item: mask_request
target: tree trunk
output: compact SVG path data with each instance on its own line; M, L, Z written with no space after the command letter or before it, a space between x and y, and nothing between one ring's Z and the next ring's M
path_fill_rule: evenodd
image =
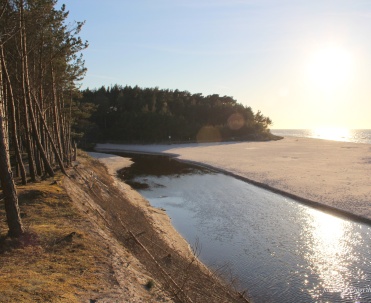
M24 115L23 119L24 123L25 138L26 148L28 156L28 160L30 177L32 182L36 182L36 172L34 160L34 156L32 146L30 132L31 133L28 113L27 98L26 77L25 79L26 71L26 66L25 59L27 55L25 41L23 36L24 32L24 18L23 5L25 4L21 0L19 4L20 16L19 24L20 28L20 37L21 59L21 63L22 73L21 77L22 87L22 94L23 94L22 98L24 110Z
M73 161L76 161L77 159L77 144L78 143L74 142L74 150Z
M20 29L22 51L23 63L23 79L24 85L23 83L24 89L25 109L27 109L29 114L32 130L33 138L37 148L39 152L47 173L52 177L54 176L54 172L48 160L44 149L41 143L41 140L38 133L38 129L32 105L31 94L31 90L29 76L28 58L27 49L27 41L25 28L23 25L24 19L23 21L24 16L23 7L23 0L20 4L21 20L21 31Z
M4 196L6 216L9 229L8 236L14 237L18 237L24 233L24 230L22 225L18 203L18 199L16 189L13 178L9 158L8 147L6 139L7 135L5 132L3 114L3 103L2 96L0 93L0 161L0 179L3 192ZM1 69L0 71L0 82L1 80Z
M44 78L43 55L44 57L43 51L43 47L40 47L40 54L38 63L39 67L39 75L38 79L39 81L38 96L36 97L41 107L42 114L40 115L45 119L46 119L46 115L44 112L44 93L43 82ZM40 117L39 120L39 126L41 141L48 159L49 160L51 165L53 165L52 160L51 154L49 151L49 144L48 144L46 135L44 131L42 123ZM41 37L41 41L40 45L43 46L44 44L44 34L42 33ZM43 167L44 171L45 167Z
M68 161L68 165L72 165L71 164L73 160L72 149L71 135L72 113L72 101L73 103L72 95L72 91L70 88L70 99L69 112L68 119L66 124L66 128L67 140L66 138L67 146L67 151Z
M55 138L56 145L58 149L60 155L63 160L63 154L61 141L60 130L61 121L59 120L60 116L58 114L58 99L55 80L55 76L54 72L53 63L51 63L51 80L53 96L52 97L52 107L53 119L53 123Z
M29 102L29 108L30 117L32 128L33 138L40 153L41 159L42 159L47 173L52 177L54 176L54 172L51 166L44 149L41 143L41 141L40 137L38 133L37 125L35 119L35 117L32 106ZM28 101L30 102L31 100Z
M54 142L51 134L49 130L45 120L42 115L42 112L40 106L37 101L36 99L35 101L36 109L38 110L42 124L44 125L44 129L48 138L55 156L62 172L67 175L67 173L64 167L64 165L56 146Z
M3 48L1 44L0 49L0 53L2 69L3 69L8 90L9 104L10 119L12 127L11 126L12 131L13 143L16 157L17 161L17 170L19 169L21 176L23 185L27 184L26 173L21 154L19 145L19 141L17 135L18 134L16 118L14 97L12 87L5 60Z
M60 130L60 136L62 148L63 158L67 165L68 167L67 145L65 127L66 123L66 119L65 114L64 116L62 112L64 107L64 100L63 93L62 93L59 99L58 106L59 104L59 109L58 114L59 112Z

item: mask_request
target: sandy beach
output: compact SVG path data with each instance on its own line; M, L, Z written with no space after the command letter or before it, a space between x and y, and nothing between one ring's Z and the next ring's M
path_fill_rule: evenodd
M304 200L333 208L371 220L371 146L367 144L361 144L304 138L288 137L280 141L258 142L231 142L175 145L137 145L97 144L95 151L100 152L117 152L124 151L171 154L182 160L205 164L268 187L299 197ZM121 165L119 160L111 159L112 166L107 163L113 169L117 169Z

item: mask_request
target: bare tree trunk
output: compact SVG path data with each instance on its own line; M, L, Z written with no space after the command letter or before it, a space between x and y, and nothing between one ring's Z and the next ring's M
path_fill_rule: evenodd
M42 174L41 158L40 153L39 154L37 147L36 149L36 145L34 149L35 161L36 171L38 176L42 176L43 172Z
M20 150L17 134L18 133L17 126L15 108L15 104L13 92L12 87L5 60L3 47L1 44L0 49L1 64L4 72L5 77L5 81L8 89L9 105L10 119L12 127L11 126L12 131L13 141L14 148L17 161L17 170L19 170L21 175L23 185L27 184L26 171L23 162Z
M43 58L43 47L40 47L40 53L38 65L39 65L39 81L38 86L39 84L37 99L41 107L42 112L41 116L45 119L46 116L44 112L44 96L43 81L44 77ZM44 148L49 161L50 161L51 165L53 165L51 162L52 158L50 155L49 149L49 145L47 141L47 138L42 125L41 118L39 118L39 126L41 141ZM44 36L42 33L41 40L41 46L44 45ZM44 171L45 167L43 167Z
M31 96L31 92L29 76L28 60L27 49L27 42L25 28L22 23L21 29L21 40L23 63L23 71L24 89L25 97L24 95L25 102L25 106L28 110L29 115L32 128L33 137L34 141L42 159L45 166L46 172L52 177L54 176L54 172L48 160L44 149L41 143L40 137L39 137L37 125L32 105ZM23 9L23 1L19 4L21 5L20 9L21 15L21 23L24 22L23 17L24 14Z
M23 8L24 4L23 0L21 0L19 4L20 14L19 27L20 25L20 38L21 58L22 76L21 80L22 84L22 91L23 95L22 98L24 110L24 117L23 117L25 133L26 148L28 156L29 171L30 175L31 181L36 182L36 172L35 168L34 157L31 140L30 133L30 127L28 111L27 100L27 92L25 74L26 76L26 66L25 59L27 55L25 42L23 37L24 31L24 15Z
M61 121L59 120L60 116L58 114L58 99L55 80L55 77L53 65L51 62L51 79L53 96L52 99L53 123L55 138L56 145L58 149L60 156L63 157L62 150L61 140L60 131L60 125Z
M44 125L44 129L51 145L53 151L62 172L67 175L67 173L64 167L64 165L57 148L54 142L51 134L46 123L45 119L43 118L40 106L37 101L36 99L35 101L36 109L38 110L42 124Z
M74 142L74 148L73 161L76 161L77 159L77 144L78 143Z
M61 143L62 147L63 159L67 164L68 167L67 145L66 138L66 130L65 132L66 119L65 115L63 115L64 102L63 93L62 93L59 99L58 105L59 109L58 114L59 112L60 130L60 135Z
M35 119L35 117L32 106L29 102L29 107L30 117L32 128L34 142L35 142L41 157L45 166L46 172L52 177L54 176L54 172L50 164L44 149L41 143L40 137L38 132L37 125Z
M66 128L67 140L66 138L67 145L67 149L68 163L70 166L73 160L72 149L71 135L72 113L72 100L73 102L72 95L72 91L70 88L70 101L69 112L68 121L66 118L67 123L66 124Z
M0 92L0 179L4 197L7 222L9 229L8 235L12 237L18 237L24 233L24 230L22 225L18 203L18 199L16 189L14 182L10 165L8 149L8 145L6 139L7 135L5 132L3 114L3 102L2 95ZM2 74L0 69L0 82L2 80L1 78Z

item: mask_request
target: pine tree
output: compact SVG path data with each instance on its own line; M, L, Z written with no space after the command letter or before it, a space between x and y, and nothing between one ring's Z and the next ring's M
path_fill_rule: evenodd
M71 140L72 107L73 101L69 99L77 90L76 82L82 79L85 72L84 62L79 54L88 44L81 40L78 35L84 23L65 24L68 13L63 4L61 9L56 9L57 0L0 0L0 107L0 175L5 202L10 235L19 236L23 231L20 219L15 185L10 164L10 150L14 154L15 170L21 174L23 184L27 184L27 176L33 182L42 176L53 176L58 168L66 175L66 167L71 164L72 155ZM28 155L26 161L22 158L24 154ZM28 168L28 176L26 175L25 164Z

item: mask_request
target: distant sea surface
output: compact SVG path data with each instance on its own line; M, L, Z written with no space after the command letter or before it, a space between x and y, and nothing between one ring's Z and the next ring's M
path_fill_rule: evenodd
M324 139L328 140L349 142L358 143L362 143L371 144L371 129L357 129L355 130L339 128L322 128L320 129L272 129L271 132L272 134L285 137L289 136L311 138Z

